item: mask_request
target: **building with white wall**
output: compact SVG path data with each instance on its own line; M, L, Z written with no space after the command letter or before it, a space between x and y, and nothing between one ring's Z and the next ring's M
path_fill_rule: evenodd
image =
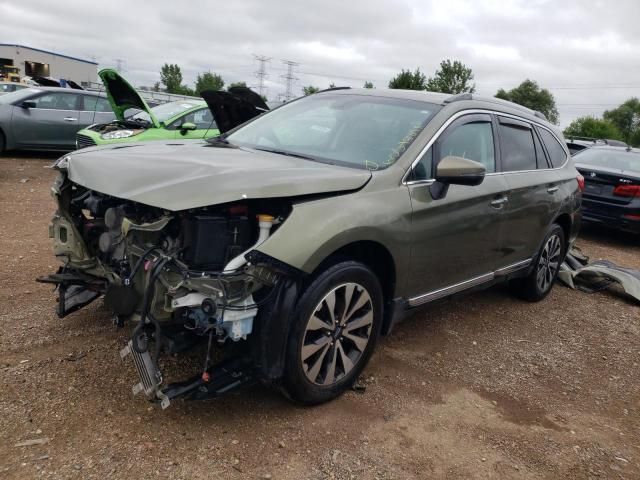
M98 63L96 62L49 51L20 45L0 43L0 65L17 66L20 70L20 76L34 76L51 77L57 79L68 79L80 84L94 83L98 81L97 72Z

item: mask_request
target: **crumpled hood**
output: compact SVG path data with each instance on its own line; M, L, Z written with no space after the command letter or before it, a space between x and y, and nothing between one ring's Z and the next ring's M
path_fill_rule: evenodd
M367 183L371 176L369 171L325 164L298 158L247 149L217 147L201 141L186 142L151 142L84 149L68 155L67 174L73 182L101 193L173 211L209 206L244 199L286 197L353 190L360 188Z

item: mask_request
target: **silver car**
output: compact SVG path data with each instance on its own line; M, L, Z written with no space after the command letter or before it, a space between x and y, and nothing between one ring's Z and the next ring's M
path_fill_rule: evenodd
M0 96L0 152L17 149L70 151L75 149L75 136L77 131L95 123L104 123L113 120L115 116L106 97L98 93L80 90L51 87L34 87L21 90Z

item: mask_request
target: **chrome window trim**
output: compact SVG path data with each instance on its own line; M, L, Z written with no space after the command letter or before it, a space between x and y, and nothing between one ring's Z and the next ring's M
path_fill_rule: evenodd
M491 281L498 277L504 276L517 271L530 265L532 257L524 260L511 264L491 272L445 287L409 298L407 301L410 307L415 307L462 291Z
M437 131L417 156L403 175L401 185L411 185L426 182L433 182L437 181L433 178L416 181L408 181L407 179L411 172L422 159L428 150L438 139L445 129L451 125L454 121L463 116L471 114L492 114L506 117L530 123L546 130L551 133L561 146L566 145L557 136L553 131L541 123L522 117L516 115L489 109L471 109L460 111L451 116ZM563 148L565 152L566 156L565 162L559 167L530 170L523 170L504 172L494 172L488 173L484 176L504 175L542 171L549 171L560 170L565 168L571 158L567 148Z

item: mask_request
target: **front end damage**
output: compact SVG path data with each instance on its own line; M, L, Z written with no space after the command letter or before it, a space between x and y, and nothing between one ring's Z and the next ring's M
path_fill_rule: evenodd
M121 199L91 190L69 180L63 165L58 165L59 177L51 190L58 206L49 233L53 240L55 254L62 265L57 273L37 279L42 282L56 284L58 296L57 314L63 317L102 296L119 327L129 323L132 329L131 338L120 354L133 358L141 382L133 387L134 393L143 393L166 408L172 399L179 397L204 398L219 395L255 380L257 366L267 370L275 368L266 358L271 354L269 349L282 350L284 344L265 346L265 336L258 337L258 317L263 322L262 329L273 329L274 313L283 306L283 299L295 291L296 270L254 250L280 226L291 210L291 202L281 199L249 200L176 212ZM162 358L185 352L195 356L196 371L185 381L168 383L162 375ZM215 362L221 351L227 352L225 361ZM278 336L286 338L285 331Z

